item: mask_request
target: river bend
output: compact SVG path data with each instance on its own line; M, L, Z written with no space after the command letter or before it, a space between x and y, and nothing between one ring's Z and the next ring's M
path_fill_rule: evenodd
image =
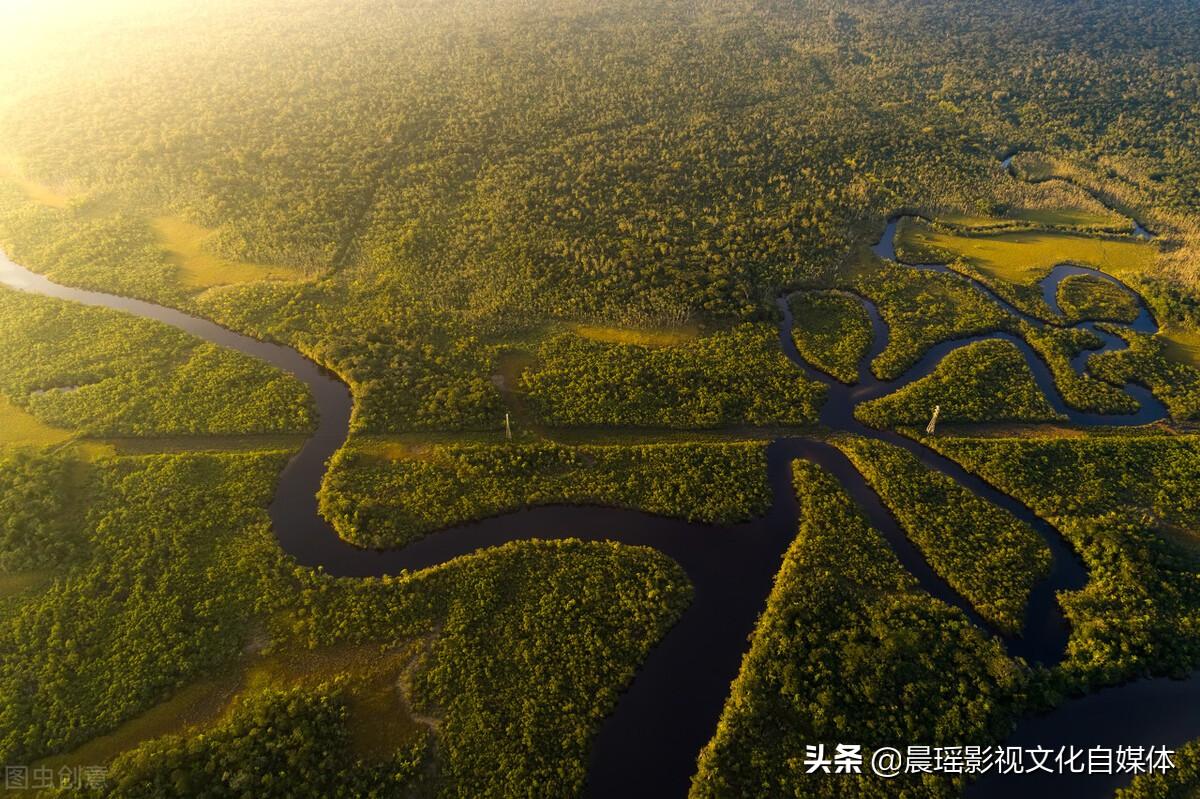
M930 594L963 610L976 625L989 629L973 608L935 573L858 471L836 447L815 438L777 438L766 449L772 505L763 517L728 527L688 522L627 509L557 505L531 507L442 530L395 550L365 550L344 542L318 512L316 499L329 459L346 441L353 404L350 390L334 376L291 348L249 337L178 310L135 299L62 286L13 263L0 253L0 282L20 290L123 311L169 324L208 341L261 359L301 380L313 394L319 414L318 428L284 469L268 512L281 547L299 563L341 577L378 577L429 567L481 549L516 540L571 538L614 541L657 548L680 564L694 585L694 600L677 623L652 650L596 736L589 766L588 793L595 796L684 797L699 751L711 736L783 555L796 533L797 505L791 484L791 462L801 457L828 469L891 545L902 563ZM995 332L935 345L898 380L879 381L868 365L887 346L888 327L872 303L860 297L873 325L873 342L854 386L844 385L808 365L796 350L787 296L779 297L779 345L796 368L828 387L820 422L831 429L884 441L906 449L926 465L1034 527L1054 554L1052 571L1031 593L1023 635L1004 639L1008 652L1050 666L1061 658L1069 631L1054 594L1082 587L1087 577L1081 562L1055 529L1025 506L931 449L896 433L866 427L852 416L856 404L890 393L930 373L949 352L979 340L1002 337L1020 348L1046 398L1075 425L1144 424L1166 416L1163 406L1141 386L1125 387L1140 403L1139 413L1118 417L1082 414L1065 405L1044 362L1017 335ZM1117 739L1130 744L1129 714L1154 719L1137 728L1147 743L1175 744L1200 734L1200 714L1178 712L1180 701L1200 701L1200 679L1184 681L1141 681L1068 702L1049 716L1021 723L1013 738L1048 745ZM973 786L972 797L1009 796L1014 784L1000 780ZM1029 796L1059 796L1063 786L1051 779L1044 788L1025 780L1018 785ZM1052 301L1059 281L1083 268L1059 267L1046 278L1042 287ZM895 259L893 218L875 250L882 257ZM1045 324L1018 311L980 283L963 276L1002 307L1032 324ZM1151 333L1157 328L1145 306L1133 328ZM1125 345L1118 337L1096 330L1108 350ZM1097 790L1111 790L1111 781L1095 781ZM947 271L942 264L915 267ZM1074 366L1085 367L1086 352Z

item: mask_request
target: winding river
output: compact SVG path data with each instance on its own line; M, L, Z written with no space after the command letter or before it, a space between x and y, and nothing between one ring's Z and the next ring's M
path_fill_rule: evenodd
M319 412L318 429L283 470L269 513L280 544L298 563L344 577L380 576L429 567L478 550L513 540L567 538L613 541L656 548L681 564L695 587L694 601L646 660L595 738L589 767L588 794L600 797L681 797L686 795L698 751L710 739L783 555L796 533L797 507L791 484L790 463L801 457L828 469L891 545L902 563L932 595L963 610L974 623L999 636L933 571L859 473L837 448L821 440L797 437L774 440L766 449L772 505L763 517L728 527L693 523L625 509L555 505L531 507L436 532L398 550L364 550L343 541L317 511L317 495L329 458L346 441L353 402L347 386L293 349L245 336L181 311L130 298L62 286L13 263L0 253L0 283L28 292L117 309L172 325L206 340L261 359L301 380L311 390ZM1053 570L1031 593L1023 636L1004 638L1007 651L1033 662L1052 666L1061 659L1069 630L1055 599L1056 591L1077 589L1087 581L1083 565L1054 528L1017 501L923 445L894 432L869 429L852 416L855 405L889 393L930 373L949 352L975 341L1000 337L1021 348L1038 384L1056 410L1078 425L1142 424L1165 417L1164 407L1139 385L1125 387L1140 403L1140 411L1125 417L1083 414L1066 407L1045 364L1021 338L999 331L935 345L897 381L879 381L868 365L887 346L888 328L873 304L860 296L875 332L870 352L860 365L858 383L849 387L812 368L798 355L787 296L779 298L779 342L795 367L828 387L819 422L831 429L885 441L909 451L926 465L1034 527L1053 553ZM1032 745L1176 744L1200 735L1200 713L1181 711L1200 702L1200 678L1185 681L1143 680L1065 703L1048 716L1022 721L1010 742ZM971 797L1011 796L1015 789L1031 797L1065 796L1062 777L1040 781L1029 775L980 781L968 792ZM1070 796L1105 796L1125 778L1071 776ZM1081 267L1059 267L1042 284L1053 310L1058 282ZM875 250L881 257L895 259L893 218ZM1042 324L995 296L986 286L960 275L1010 312L1037 326ZM1158 328L1145 306L1133 328L1153 333ZM1107 350L1125 346L1120 338L1096 329ZM1082 370L1087 352L1074 365ZM945 271L941 265L915 265Z

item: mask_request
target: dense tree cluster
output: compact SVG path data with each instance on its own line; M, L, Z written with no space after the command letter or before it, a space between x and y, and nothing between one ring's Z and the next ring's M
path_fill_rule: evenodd
M942 341L1010 327L1014 320L991 300L953 275L918 270L888 262L868 262L856 271L850 285L853 290L874 302L889 329L888 345L872 363L872 370L877 377L888 380L897 378L913 365L929 347Z
M1052 374L1057 389L1066 405L1079 411L1107 414L1131 414L1138 410L1138 402L1118 387L1090 375L1088 371L1076 372L1071 362L1072 358L1084 351L1099 348L1104 342L1091 331L1084 328L1036 327L1023 323L1020 327L1022 336L1047 364Z
M719 10L687 0L654 4L557 0L547 9L460 0L417 11L376 0L337 11L311 0L253 7L221 1L111 28L100 26L83 45L68 36L25 37L5 55L4 85L23 89L0 117L4 180L0 180L0 237L23 262L62 279L190 307L246 331L295 343L353 383L359 401L358 430L382 431L491 427L504 408L489 379L497 342L510 341L547 319L649 325L684 321L763 318L781 286L842 284L835 271L850 249L890 213L907 208L959 224L1079 225L1046 214L1073 207L1107 229L1111 221L1076 183L1124 208L1127 194L1164 224L1164 246L1179 266L1161 274L1162 294L1194 302L1185 278L1193 271L1179 222L1192 208L1200 159L1183 143L1196 137L1195 35L1185 23L1196 11L1181 0L1128 9L1106 1L1080 15L1069 3L1031 3L961 12L941 3L834 4L822 9L741 0ZM875 368L892 378L932 342L1002 325L999 310L957 296L941 277L906 275L903 301L890 295L893 276L872 274L857 288L880 300L894 340ZM292 267L304 279L200 290L184 283L149 221L164 213L212 229L203 246L223 257ZM1016 147L1033 178L1070 177L1037 185L1002 174L995 157ZM1030 287L996 279L996 291L1042 303ZM1087 41L1088 57L1062 43ZM950 44L931 53L930 37Z
M194 302L200 312L227 326L248 330L261 337L290 342L307 355L338 373L353 388L356 404L353 429L367 431L396 431L494 428L503 413L502 399L489 377L497 349L483 340L479 330L459 317L432 307L418 295L393 295L384 279L364 280L351 286L352 298L344 297L330 285L306 285L297 292L287 284L267 282L218 288L205 293Z
M1129 348L1101 354L1088 360L1088 371L1101 379L1118 385L1135 382L1149 387L1166 406L1171 416L1177 420L1190 420L1200 417L1200 371L1191 365L1170 359L1166 354L1162 339L1115 326L1106 326L1106 331L1126 339Z
M1010 342L1001 340L983 340L952 351L937 366L930 374L888 395L855 407L855 416L868 424L879 427L922 425L929 420L935 406L940 407L939 420L949 423L960 422L1053 421L1061 418L1053 409L1036 383L1021 351Z
M0 243L16 259L63 282L153 299L301 349L352 385L357 433L495 430L514 392L541 421L560 425L699 428L812 423L823 392L785 363L768 324L782 288L848 289L875 302L891 332L872 370L895 379L937 343L999 329L1021 334L1047 363L1067 404L1084 411L1131 413L1137 405L1112 383L1143 380L1182 418L1196 415L1196 376L1140 336L1077 376L1069 359L1100 341L1086 330L1024 326L960 278L877 261L862 246L893 213L914 211L941 222L901 228L1010 244L1034 226L1110 231L1104 246L1135 243L1116 229L1134 211L1161 235L1142 249L1155 274L1130 276L1162 322L1199 330L1200 8L1186 0L957 4L911 0L803 2L578 0L328 4L325 0L163 2L113 23L28 37L14 24L0 53ZM256 623L281 647L423 642L412 680L416 711L438 718L436 746L401 752L391 765L362 767L346 741L344 708L335 687L252 697L204 737L150 742L113 769L128 795L161 795L203 784L217 794L328 795L337 774L358 793L435 772L441 796L571 795L582 788L589 734L689 598L677 566L649 550L576 542L511 545L416 574L356 582L293 568L272 541L263 510L286 452L120 458L87 466L43 455L0 456L0 568L54 570L54 578L0 602L0 762L18 762L69 749L112 729L238 656ZM824 473L800 463L801 527L694 788L697 796L878 796L880 782L803 775L794 756L806 743L987 742L1003 736L1029 675L955 611L921 593ZM1066 689L1194 667L1200 658L1196 559L1177 543L1197 527L1198 452L1192 438L938 439L931 442L1056 522L1088 563L1090 584L1062 600L1074 629L1066 664L1049 678ZM613 446L518 443L508 447L445 445L393 462L353 445L335 459L321 505L349 540L393 544L453 522L537 502L604 502L715 522L758 513L767 503L762 442ZM312 427L310 402L294 380L152 324L0 291L0 392L41 420L99 435L294 432ZM1046 552L1027 530L892 450L846 445L939 571L997 624L1013 629ZM953 380L947 419L1048 418L1008 347L970 348L903 393L863 409L878 424L922 422ZM869 330L852 302L823 293L801 295L795 337L802 354L840 379L852 378ZM200 226L205 253L239 262L281 265L296 279L209 286L189 285L152 220L164 215ZM949 250L907 249L902 257L944 260L1035 317L1055 321L1033 280L1008 280ZM576 324L701 328L700 339L656 349L562 333ZM1068 316L1129 316L1128 304L1091 280L1071 279L1059 299ZM535 352L523 384L503 394L492 380L503 352ZM953 796L960 783L908 776L885 785L895 796ZM1042 238L1042 255L1065 260L1063 230ZM1041 183L1010 179L996 160L1017 148L1016 173Z
M1024 622L1026 601L1034 584L1049 572L1052 553L1034 530L1003 510L970 493L951 478L923 467L913 455L893 446L866 438L841 439L837 442L898 519L906 534L920 549L928 563L987 620L1010 633L1019 633Z
M825 471L804 461L793 466L801 511L799 534L787 553L715 735L701 755L691 794L697 797L852 797L909 796L950 797L960 795L962 783L944 776L902 774L897 780L880 780L873 775L807 774L801 759L806 746L854 741L869 754L874 748L917 739L930 744L997 741L1004 736L1024 693L1029 673L1006 656L999 641L985 637L961 612L929 597L905 571L881 537L868 526L852 502Z
M559 544L515 545L461 564L428 666L418 674L414 688L420 707L437 712L446 728L441 741L447 752L443 796L467 799L482 796L577 795L582 789L592 737L601 719L615 707L620 690L629 683L650 646L664 635L691 599L686 578L678 566L659 553L614 544Z
M1059 676L1071 688L1110 683L1149 673L1185 673L1200 663L1200 563L1189 547L1200 519L1200 508L1194 488L1200 478L1200 446L1193 436L1112 436L1087 438L1005 439L931 438L927 442L1054 522L1084 559L1090 580L1082 590L1061 598L1073 631Z
M1095 275L1069 275L1059 284L1057 301L1068 322L1103 320L1128 323L1134 322L1140 312L1140 302L1128 292L1109 281Z
M573 541L510 544L418 573L376 580L339 579L295 566L281 554L270 532L264 509L285 454L256 453L125 457L99 464L78 535L89 544L43 589L5 599L0 611L0 758L21 763L77 746L152 707L189 683L255 656L242 654L252 629L265 629L271 647L286 649L371 643L389 647L422 640L429 649L410 674L416 711L439 718L436 762L432 767L416 742L382 762L360 763L359 744L348 744L340 689L313 688L258 696L254 684L224 722L180 736L148 741L113 765L111 790L118 796L193 795L200 785L218 795L331 795L322 788L343 783L350 797L373 785L387 795L416 774L437 774L440 796L514 795L532 785L543 795L572 795L583 781L589 737L643 657L687 604L691 592L681 568L653 550ZM0 507L47 490L33 478L0 482ZM501 774L522 774L521 781L500 783Z
M603 543L533 541L509 544L410 575L373 581L335 580L297 570L294 586L287 586L287 633L311 646L370 641L393 641L434 631L427 656L413 678L413 696L417 711L439 717L440 797L571 795L579 793L585 773L588 741L601 717L609 712L650 646L664 634L691 598L686 576L676 564L653 550Z
M64 787L58 795L134 799L160 799L164 797L262 797L270 799L383 796L420 781L422 767L428 759L427 740L422 739L393 755L386 764L365 763L356 755L346 723L347 711L343 688L334 684L312 689L266 690L237 703L226 720L210 731L187 737L171 735L152 741L116 759L106 774L106 785L82 791Z
M789 299L793 316L792 335L799 353L812 365L844 383L851 384L857 382L859 364L867 354L871 343L872 330L869 318L859 299L849 294L807 291L798 293Z
M0 449L0 574L35 570L58 565L79 556L82 543L74 516L78 511L76 505L85 467L62 456Z
M18 188L0 179L0 241L9 257L18 262L28 264L64 283L177 305L184 301L184 294L176 282L176 270L171 266L144 220L133 214L98 215L47 207L30 201Z
M315 419L307 389L297 380L250 357L197 339L160 323L101 308L90 307L0 288L0 377L0 392L44 422L94 435L296 432L312 429Z
M1200 524L1200 498L1190 488L1200 476L1200 442L1193 436L1134 435L1081 438L995 439L946 437L930 437L926 441L987 475L1045 517L1074 516L1098 518L1114 515L1155 518L1187 530Z
M544 423L562 426L602 426L703 428L740 425L800 425L816 421L825 388L795 371L779 348L774 327L764 324L744 324L671 347L657 348L600 342L567 333L548 339L538 350L538 363L520 377L530 405Z
M1136 281L1137 289L1153 310L1160 324L1173 324L1194 330L1200 328L1200 294L1190 292L1154 275L1139 275Z
M766 511L771 499L766 480L765 441L713 443L699 442L626 445L562 445L551 443L503 445L436 445L420 456L391 461L350 446L335 455L321 493L321 512L334 524L342 537L362 546L396 546L430 531L530 505L557 503L591 503L636 508L665 515L717 523L739 521Z
M263 571L278 561L261 508L270 495L281 455L233 455L220 459L161 455L123 462L102 471L79 533L89 551L44 590L28 596L0 618L0 759L17 763L78 745L144 709L239 651L248 620L264 596ZM243 527L258 534L242 534Z

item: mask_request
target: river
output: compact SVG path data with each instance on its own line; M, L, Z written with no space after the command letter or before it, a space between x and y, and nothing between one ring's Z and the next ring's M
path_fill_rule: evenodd
M772 506L764 517L729 527L692 523L625 509L555 505L531 507L439 531L397 550L365 550L346 544L317 512L317 494L329 459L346 441L354 401L348 388L337 378L291 348L245 336L184 312L139 300L59 285L0 256L0 283L28 292L120 310L177 327L201 338L263 360L301 380L313 394L319 414L318 428L284 469L268 512L281 547L299 563L342 577L382 576L432 566L480 549L515 540L566 537L652 546L680 563L694 585L694 601L647 658L594 739L587 790L590 796L665 797L686 795L697 754L712 734L783 555L796 533L797 509L789 467L799 457L828 469L888 541L903 564L932 595L963 610L974 623L998 636L929 566L864 479L838 449L821 440L797 437L774 440L766 449ZM1139 413L1118 417L1083 414L1066 407L1045 364L1021 338L999 331L936 345L896 381L880 381L871 374L868 363L887 346L888 329L874 305L861 296L875 335L855 386L847 386L810 367L795 349L788 297L779 297L779 342L797 369L826 385L829 394L819 419L826 427L899 445L938 472L1031 525L1047 542L1054 557L1051 574L1031 592L1023 635L1004 638L1008 652L1051 667L1061 659L1069 630L1054 596L1057 591L1081 588L1087 577L1081 562L1055 529L1018 502L934 451L897 433L866 428L852 416L856 404L890 393L930 373L949 352L975 341L1001 337L1019 347L1051 405L1076 425L1144 424L1166 416L1162 405L1140 386L1125 387L1140 403ZM1200 714L1185 710L1200 700L1200 679L1184 681L1143 680L1066 703L1047 716L1022 722L1011 739L1051 746L1105 741L1173 745L1200 735ZM1029 797L1064 797L1062 780L1023 778L982 781L968 793L973 797L1007 796L1017 789ZM1107 796L1118 781L1070 778L1071 796ZM895 259L893 218L875 250L882 257ZM1053 298L1058 282L1081 268L1052 271L1042 287ZM1045 324L1021 313L975 280L962 278L1032 324ZM1135 328L1151 332L1158 328L1144 306ZM1125 346L1120 338L1098 331L1108 349ZM1131 728L1129 720L1136 717L1147 723ZM914 265L944 271L942 265Z

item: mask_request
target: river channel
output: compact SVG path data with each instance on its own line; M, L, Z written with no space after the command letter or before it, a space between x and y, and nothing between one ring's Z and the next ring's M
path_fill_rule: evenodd
M925 589L938 598L963 610L976 625L999 636L931 569L875 493L839 449L818 438L792 437L773 440L766 451L773 502L764 517L726 527L686 522L626 509L564 505L535 506L439 531L397 550L365 550L344 542L318 512L316 498L330 457L347 439L354 399L346 385L292 348L248 337L178 310L135 299L59 285L8 260L0 252L0 282L20 290L119 310L159 321L262 360L300 379L312 393L320 416L317 429L283 470L269 512L280 546L299 563L343 578L380 576L429 567L481 549L516 540L567 538L613 541L656 548L680 563L694 585L694 601L649 655L596 736L589 765L588 794L600 797L684 797L695 768L696 756L712 734L783 555L796 534L797 505L791 483L791 462L802 457L830 471ZM1054 528L1017 501L918 442L896 433L866 427L852 416L855 405L892 392L930 373L949 352L979 340L1002 337L1021 349L1037 383L1055 409L1075 425L1137 425L1165 418L1165 408L1145 389L1134 384L1125 388L1140 403L1138 413L1120 417L1078 413L1065 405L1043 360L1019 337L998 331L935 345L898 380L879 381L868 365L887 345L889 329L872 303L859 297L871 320L874 338L855 385L847 386L809 366L795 349L788 297L779 297L779 342L794 367L828 387L819 422L826 428L885 441L909 451L924 464L1034 527L1053 553L1053 570L1031 593L1023 635L1004 638L1008 653L1051 667L1061 659L1069 631L1054 594L1083 587L1087 577L1083 564ZM1200 734L1200 678L1183 681L1141 680L1067 702L1048 715L1020 722L1009 743L1089 746L1107 744L1177 745ZM1023 777L986 779L970 788L971 799L1013 795L1016 790L1028 797L1106 797L1128 777ZM1112 278L1080 267L1059 267L1046 278L1042 287L1054 310L1058 282L1080 271ZM875 250L880 257L896 260L893 241L897 220L892 218ZM975 280L961 276L1010 312L1035 325L1045 324L1018 311ZM1158 328L1144 305L1133 328L1151 333ZM1093 328L1108 350L1126 346L1120 338ZM1074 363L1076 370L1085 367L1087 352ZM946 272L943 265L911 265Z

